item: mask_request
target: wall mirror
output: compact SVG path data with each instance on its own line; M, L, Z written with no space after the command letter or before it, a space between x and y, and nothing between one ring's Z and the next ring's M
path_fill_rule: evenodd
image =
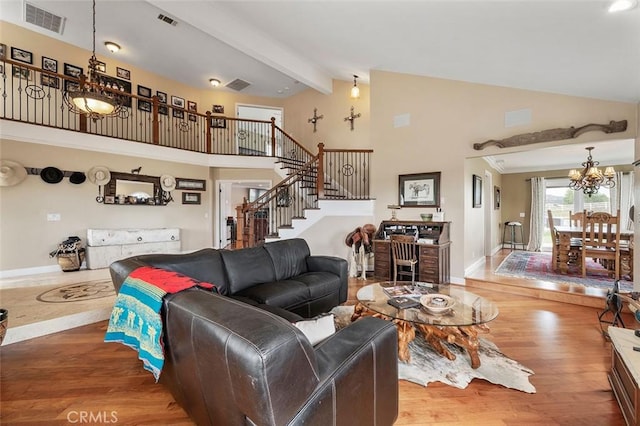
M126 173L111 172L111 179L104 187L104 204L143 205L166 205L166 201L163 196L163 192L160 183L160 177Z

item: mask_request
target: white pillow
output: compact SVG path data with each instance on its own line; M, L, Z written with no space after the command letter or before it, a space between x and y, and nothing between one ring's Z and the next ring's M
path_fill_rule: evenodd
M304 333L312 345L315 345L335 333L334 314L325 314L311 319L303 320L293 323L294 326Z

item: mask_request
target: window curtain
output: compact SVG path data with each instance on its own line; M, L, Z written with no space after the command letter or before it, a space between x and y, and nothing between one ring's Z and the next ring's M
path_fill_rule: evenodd
M616 176L615 178L616 186L610 191L610 214L615 215L620 209L620 219L621 229L626 230L633 229L632 219L629 215L630 208L634 205L633 195L634 189L634 172L616 172Z
M529 238L529 242L527 248L528 251L540 251L542 243L544 228L544 216L545 198L545 179L542 177L535 177L531 179L531 206Z

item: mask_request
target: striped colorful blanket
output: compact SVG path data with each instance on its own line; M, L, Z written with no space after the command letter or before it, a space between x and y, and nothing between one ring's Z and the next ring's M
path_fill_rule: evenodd
M200 282L175 272L151 267L140 267L130 273L123 283L117 296L111 315L104 341L122 343L138 351L138 358L144 363L144 368L152 372L157 383L164 363L164 353L162 341L162 333L163 327L161 315L162 299L167 293L175 293L196 286L216 291L214 284Z

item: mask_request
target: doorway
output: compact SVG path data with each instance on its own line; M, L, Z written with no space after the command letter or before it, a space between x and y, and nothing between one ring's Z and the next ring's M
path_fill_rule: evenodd
M273 117L276 126L283 129L283 108L279 107L244 104L236 104L236 117L240 119L257 120L270 121ZM263 146L257 146L253 145L249 148L253 151L258 150L264 155L272 156L271 137L270 128L259 126L255 127L247 122L238 122L238 130L236 133L236 145L238 148L238 153L242 155L243 145L240 136L244 133L258 134L258 139L264 141ZM276 147L281 145L276 140Z

